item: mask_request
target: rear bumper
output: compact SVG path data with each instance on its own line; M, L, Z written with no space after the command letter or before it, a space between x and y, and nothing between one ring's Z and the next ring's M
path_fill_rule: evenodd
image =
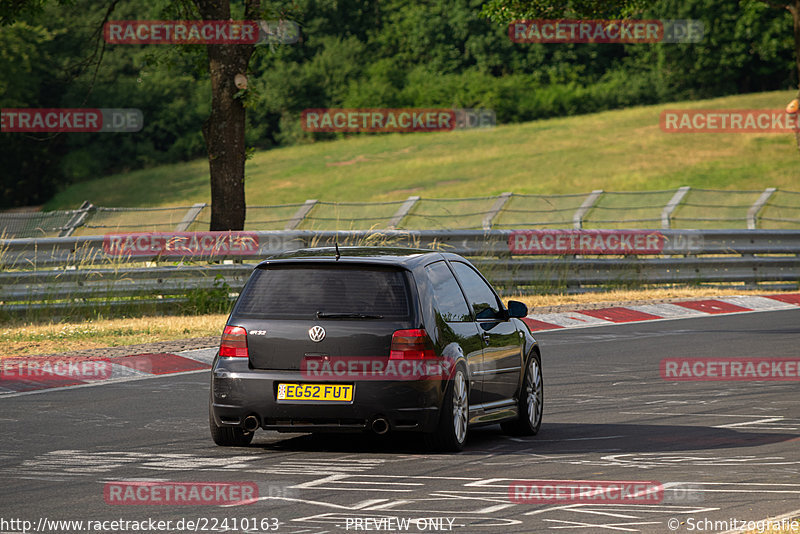
M353 401L345 403L329 403L276 401L278 382L301 383L316 382L303 377L299 371L249 370L247 359L216 358L212 370L211 395L211 411L217 426L242 427L246 416L256 415L262 429L290 432L336 432L359 431L370 429L373 421L379 418L387 419L390 430L432 432L436 428L446 383L441 380L410 380L396 381L366 380L350 382L328 382L355 384Z

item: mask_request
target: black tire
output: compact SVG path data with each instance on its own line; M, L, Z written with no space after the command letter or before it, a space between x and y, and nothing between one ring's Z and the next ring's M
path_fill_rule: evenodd
M543 379L541 369L541 361L538 353L533 352L528 360L519 397L519 417L514 420L501 423L501 428L508 434L520 436L537 434L541 425L543 412L544 394Z
M466 369L463 364L458 364L452 377L448 383L439 419L437 428L434 432L425 434L426 446L431 450L447 452L458 452L462 450L467 439L469 415L469 395Z
M254 436L254 432L245 432L243 429L235 427L221 427L216 425L209 405L209 425L212 438L215 443L220 446L233 446L244 447L250 444Z

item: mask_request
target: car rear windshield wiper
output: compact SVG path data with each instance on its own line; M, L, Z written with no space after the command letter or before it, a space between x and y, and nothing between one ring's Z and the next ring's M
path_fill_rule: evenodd
M351 313L338 313L317 311L316 314L317 318L342 318L365 319L382 319L384 316L375 314Z

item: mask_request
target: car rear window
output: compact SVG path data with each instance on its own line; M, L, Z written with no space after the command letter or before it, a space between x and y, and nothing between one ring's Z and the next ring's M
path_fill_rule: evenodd
M256 269L243 291L234 311L235 315L265 318L315 318L318 311L327 314L360 314L391 319L408 318L410 314L407 278L402 270L368 266L311 266L280 265Z

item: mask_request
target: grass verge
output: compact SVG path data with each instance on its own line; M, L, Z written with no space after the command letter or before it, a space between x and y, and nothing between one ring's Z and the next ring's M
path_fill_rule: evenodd
M1 357L43 354L95 348L101 348L220 335L227 318L227 314L207 314L191 316L162 316L116 319L99 319L75 322L32 322L7 326L0 331ZM692 299L739 295L761 295L769 293L763 289L663 288L641 290L614 290L602 293L562 294L508 297L523 301L535 311L545 311L549 308L571 308L612 306L634 301L662 301L674 299Z
M6 327L0 330L1 357L54 353L96 348L102 348L210 336L220 336L227 317L224 313L192 316L162 316L116 319L100 319L76 322L42 323L30 323Z

